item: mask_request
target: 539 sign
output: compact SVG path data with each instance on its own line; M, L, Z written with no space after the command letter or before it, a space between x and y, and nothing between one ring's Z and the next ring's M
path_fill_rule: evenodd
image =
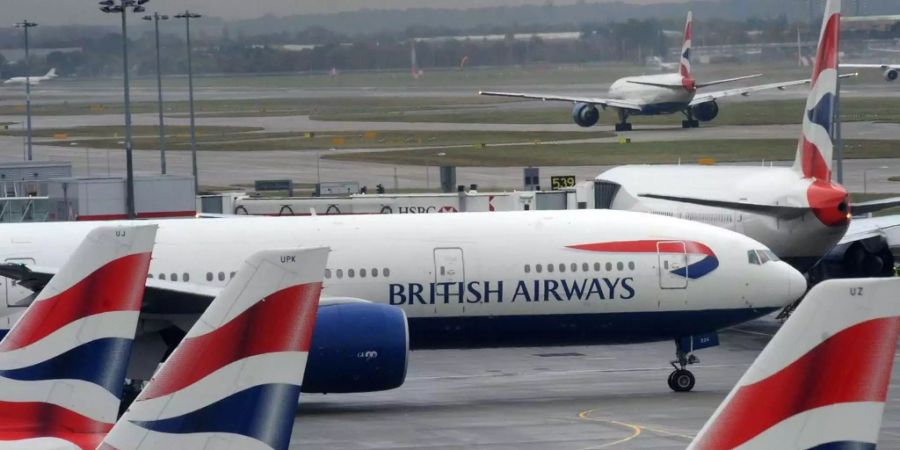
M569 188L574 188L576 185L576 177L572 175L565 176L551 176L551 190L563 190Z

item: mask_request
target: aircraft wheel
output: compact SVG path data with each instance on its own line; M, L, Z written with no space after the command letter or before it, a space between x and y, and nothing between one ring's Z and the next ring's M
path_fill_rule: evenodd
M685 129L692 128L691 123L693 121L687 120L683 120L682 123L682 128Z
M668 382L670 388L676 392L688 392L692 390L696 382L694 375L689 371L685 369L679 369L674 371L669 375Z
M691 120L690 122L691 128L699 128L699 121L697 120Z

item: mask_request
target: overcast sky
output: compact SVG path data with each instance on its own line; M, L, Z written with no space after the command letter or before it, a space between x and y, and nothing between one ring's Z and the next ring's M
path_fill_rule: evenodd
M198 11L207 15L231 19L255 18L267 14L284 15L332 12L354 10L364 8L408 8L413 7L470 8L486 6L529 4L544 4L549 0L149 0L148 9L152 11L168 12L189 9ZM0 0L0 9L4 18L11 23L24 18L49 25L80 24L110 24L110 17L104 17L95 7L97 0ZM628 3L659 3L685 0L622 0ZM552 0L556 4L574 3L579 0ZM614 0L585 0L592 3Z

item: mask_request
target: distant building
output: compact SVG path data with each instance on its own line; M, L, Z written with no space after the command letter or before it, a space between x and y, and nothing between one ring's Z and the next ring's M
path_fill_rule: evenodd
M84 48L78 47L69 47L67 48L32 48L29 50L32 57L42 58L47 56L48 54L56 52L69 53L75 53L82 52ZM0 54L8 61L13 63L25 58L25 49L19 48L17 49L0 49Z

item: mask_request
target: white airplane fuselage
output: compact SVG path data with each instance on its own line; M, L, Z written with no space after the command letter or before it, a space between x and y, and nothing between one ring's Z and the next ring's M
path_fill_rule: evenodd
M630 102L641 106L642 112L629 111L629 114L652 115L676 113L687 109L696 91L688 89L682 86L683 76L677 73L626 77L616 80L609 88L609 97ZM653 84L677 86L673 87L654 86L640 83L649 83Z
M797 172L787 167L705 166L693 165L635 165L612 168L598 176L597 180L615 183L621 187L610 205L612 209L652 213L702 222L739 232L761 242L782 258L801 270L806 270L830 250L843 236L849 224L846 214L849 206L845 203L843 212L839 212L840 202L846 202L846 192L835 186L833 191L830 186L821 190L828 198L813 196L810 192L815 190L813 179L802 179ZM750 211L645 197L649 194L693 198L713 199L760 205L807 207L806 212L792 217L777 217Z
M185 285L221 288L249 254L260 249L300 246L326 246L331 248L322 297L349 297L402 307L408 316L411 344L415 347L437 347L654 341L706 333L763 315L796 300L807 288L801 275L782 261L751 265L747 253L765 249L761 244L742 235L708 225L645 214L616 211L587 210L440 215L213 219L157 221L160 226L151 266L151 277ZM0 259L26 258L37 267L59 267L95 223L2 224ZM156 305L157 309L192 309L181 298L171 305Z

